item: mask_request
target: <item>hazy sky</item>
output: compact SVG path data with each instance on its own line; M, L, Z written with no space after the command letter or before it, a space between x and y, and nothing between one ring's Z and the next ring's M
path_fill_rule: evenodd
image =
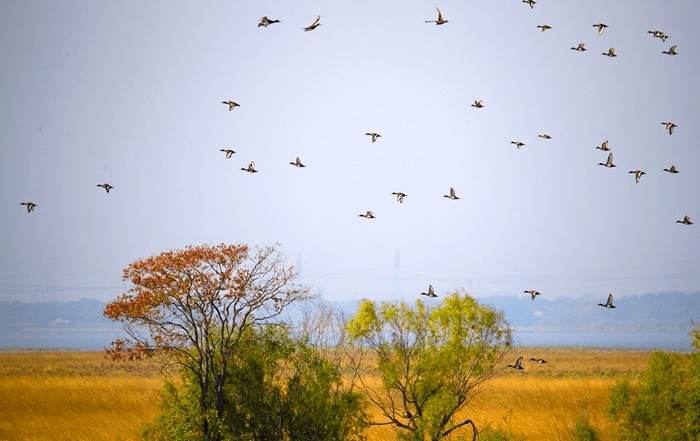
M192 244L244 243L266 245L278 242L289 263L300 267L301 279L330 300L412 298L432 284L439 295L462 286L477 298L536 289L549 298L587 296L593 303L604 302L609 292L618 296L675 290L700 290L700 60L699 1L539 0L533 9L518 0L424 2L420 1L226 1L216 2L130 1L0 2L0 254L0 300L72 300L87 296L109 300L127 288L120 273L132 260ZM617 168L601 167L608 154L594 148L608 139ZM266 28L256 26L263 15L282 21ZM424 22L437 18L436 5L449 22L441 26ZM322 25L310 33L303 31L320 13ZM678 126L671 137L660 122L672 121ZM670 36L665 42L646 32L657 29ZM675 223L687 214L698 223L689 226ZM638 185L628 170L646 171ZM397 190L408 195L400 205L391 193ZM31 214L19 203L27 201L38 204ZM308 167L298 168L288 164L298 156ZM240 171L254 160L259 173ZM453 186L460 200L443 198ZM601 36L592 24L609 24ZM225 100L242 105L229 113ZM676 57L661 53L677 44ZM95 184L114 185L109 195ZM365 132L382 134L375 144ZM617 58L601 55L614 46ZM357 217L371 209L376 219ZM527 144L519 150L509 142L518 140ZM588 51L570 50L583 41ZM674 163L680 174L663 172ZM220 149L237 151L229 160ZM482 99L485 108L469 106Z

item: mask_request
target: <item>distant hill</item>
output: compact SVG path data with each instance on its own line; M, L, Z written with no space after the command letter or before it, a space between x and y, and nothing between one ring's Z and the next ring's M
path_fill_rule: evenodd
M507 320L514 328L517 342L522 345L577 346L619 346L644 348L689 349L690 339L687 335L691 319L700 322L700 293L666 292L615 298L616 309L601 308L597 303L604 303L606 299L563 298L550 300L544 295L532 300L529 295L510 297L490 297L477 300L504 312ZM106 319L102 315L106 302L94 299L83 299L76 302L27 303L19 302L0 302L0 348L67 348L93 350L105 348L118 336L124 336L124 332L119 324ZM335 302L326 300L326 303L342 309L350 318L359 307L356 301ZM288 317L299 317L300 308L289 309Z

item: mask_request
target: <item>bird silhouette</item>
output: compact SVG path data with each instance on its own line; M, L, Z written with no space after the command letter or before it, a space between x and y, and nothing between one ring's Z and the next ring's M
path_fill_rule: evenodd
M260 20L258 27L264 26L265 27L266 27L271 24L280 22L280 20L269 19L267 16L263 16Z
M670 47L668 51L662 51L662 53L670 55L677 55L676 48L678 46L674 45Z
M514 368L520 370L525 369L522 367L522 363L523 357L521 356L516 360L515 365L512 365L508 364L508 367Z
M292 165L293 165L300 168L305 167L306 167L302 162L299 157L296 157L295 161L293 162L288 163Z
M616 57L617 55L615 52L615 51L614 47L610 47L612 48L609 48L608 52L602 53L604 55L611 57Z
M304 32L312 31L316 28L321 25L320 22L320 20L321 16L319 15L312 24L307 27L303 28L306 31Z
M404 199L407 195L405 193L399 192L392 192L392 195L395 195L399 203L402 203Z
M603 151L608 151L610 150L608 146L608 140L607 140L603 142L601 146L597 146L596 149L599 149Z
M538 137L545 139L552 139L552 137L548 134L545 133L543 134L538 135Z
M665 129L668 130L670 136L671 135L672 135L674 130L677 126L675 123L671 122L662 122L661 124L665 125Z
M578 46L574 47L571 47L572 50L580 51L584 51L588 50L585 48L585 43L579 43Z
M532 358L529 360L534 361L541 364L547 363L547 361L543 359L539 358L539 359Z
M375 217L373 213L373 212L368 210L365 214L361 214L357 216L362 217L364 217L368 219L374 219Z
M535 298L537 295L541 295L541 293L537 291L533 290L527 290L523 292L531 294L532 300L535 300Z
M509 143L513 144L519 149L524 146L525 146L525 144L519 141L512 141Z
M648 33L654 34L653 35L653 37L658 38L659 38L664 42L668 37L667 35L660 31L656 30L648 31Z
M250 173L255 173L258 171L256 170L255 169L255 164L252 160L247 168L242 168L240 169Z
M101 187L105 189L107 193L114 187L106 183L102 184L98 184L95 186L100 187Z
M543 32L547 30L552 28L552 27L546 24L542 24L544 25L538 25L537 28L541 28Z
M477 108L481 108L485 107L482 102L482 100L475 100L473 104L471 104L471 106Z
M28 214L29 213L33 212L37 204L36 204L32 202L23 202L19 204L21 205L25 205L27 209Z
M682 221L680 220L678 220L675 222L687 225L692 225L693 223L691 220L690 216L688 216L686 215Z
M610 153L607 159L606 163L600 163L597 165L601 165L610 168L615 167L617 166L613 164L613 155L614 154Z
M220 149L220 151L225 152L225 157L228 159L232 157L232 155L236 153L234 150L228 149Z
M422 291L421 295L425 295L425 296L433 298L438 296L434 293L434 289L432 285L429 285L429 288L427 293L423 293Z
M231 100L227 101L224 101L221 103L229 105L229 111L231 111L235 109L235 107L239 107L240 105L237 103Z
M444 19L441 12L439 8L436 8L438 15L438 19L436 20L427 20L424 22L429 23L436 23L436 25L441 25L449 22L447 21L449 20L444 20Z
M532 0L523 0L521 1L530 5L531 9L534 9L534 5L536 4L536 1Z
M640 180L642 175L646 174L646 173L640 170L631 170L633 171L629 171L629 173L635 173L636 183L639 183Z
M617 308L612 304L613 302L613 295L611 294L610 293L606 303L606 304L599 303L598 305L601 306L608 308Z
M372 137L371 138L372 143L376 142L377 138L381 137L382 135L379 134L374 132L369 132L364 135L368 135Z
M444 197L455 200L459 199L460 198L456 196L454 188L450 188L450 194L448 195L444 195Z
M673 165L668 169L662 169L667 172L675 174L676 173L680 173L677 170L675 165Z
M603 34L605 28L609 26L608 25L601 23L596 23L598 24L594 24L593 27L598 27L598 34L601 35Z

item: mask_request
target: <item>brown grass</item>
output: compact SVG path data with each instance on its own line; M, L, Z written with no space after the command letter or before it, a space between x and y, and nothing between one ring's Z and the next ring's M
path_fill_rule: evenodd
M162 373L157 362L117 363L106 359L99 352L44 352L40 353L0 353L0 440L124 440L139 439L138 434L142 426L153 419L159 412L158 399L164 380L175 375L173 368ZM609 389L619 378L637 378L644 370L651 353L645 352L555 348L529 348L513 354L511 362L524 355L523 371L507 369L502 376L491 381L459 416L471 418L480 429L487 426L526 437L528 441L547 440L571 440L569 433L579 415L585 415L605 440L609 439L604 414ZM386 441L396 439L396 430L386 426L367 429L367 441ZM530 357L547 359L548 364L539 364L529 361Z

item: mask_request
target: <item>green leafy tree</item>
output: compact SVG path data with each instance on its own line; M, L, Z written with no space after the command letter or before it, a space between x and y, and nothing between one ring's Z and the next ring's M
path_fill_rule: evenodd
M620 441L645 439L653 441L670 440L696 440L700 438L700 328L696 326L691 332L695 349L688 357L681 354L658 351L653 354L644 375L636 385L626 381L618 382L610 392L610 401L607 411L613 423L612 437Z
M240 343L229 364L225 393L226 404L221 418L214 419L208 430L210 439L245 441L326 441L363 440L361 433L364 426L364 398L343 383L340 372L334 364L324 358L313 348L302 342L292 340L286 327L279 325L270 325L261 329L248 331ZM185 441L202 439L203 433L198 420L197 382L187 370L183 370L179 388L172 384L167 385L161 399L162 413L142 431L144 439L162 441L175 439ZM214 401L216 397L210 396L209 400Z
M439 306L429 306L419 299L412 305L388 302L378 305L371 301L363 301L356 316L347 323L348 339L356 345L351 360L357 373L358 385L364 390L368 399L378 407L383 418L370 424L391 425L401 429L401 438L417 441L442 439L463 426L470 425L475 439L478 431L471 419L456 419L456 413L465 407L484 383L502 371L503 361L511 346L511 331L502 314L478 302L463 291L457 291L445 298ZM381 381L376 386L375 377Z

